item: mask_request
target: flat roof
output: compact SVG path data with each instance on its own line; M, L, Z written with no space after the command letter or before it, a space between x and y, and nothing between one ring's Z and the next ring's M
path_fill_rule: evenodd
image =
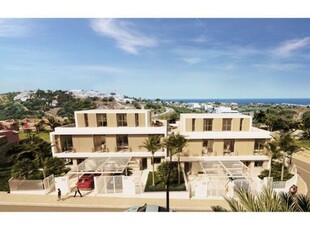
M93 173L91 174L99 173L104 174L121 173L124 171L128 164L131 159L131 157L97 157L95 158L88 158L81 163L76 167L72 169L69 173Z
M56 127L54 132L51 132L52 135L103 135L132 134L162 134L166 135L167 131L167 127L165 126L162 126L158 127Z
M251 116L242 114L243 113L181 113L180 115L180 119L189 118L252 118Z
M151 110L143 109L94 109L90 110L87 110L75 111L75 113L145 113L150 111Z

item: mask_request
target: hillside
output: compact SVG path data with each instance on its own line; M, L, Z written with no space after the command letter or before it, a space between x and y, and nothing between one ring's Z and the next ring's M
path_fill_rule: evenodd
M44 116L52 116L60 120L65 119L73 119L74 115L74 111L81 110L101 108L114 109L134 108L133 99L125 96L114 94L116 93L104 94L99 92L78 90L65 91L59 90L53 91L49 90L45 91L40 89L36 91L12 92L0 95L0 120L15 119L36 118L40 119Z

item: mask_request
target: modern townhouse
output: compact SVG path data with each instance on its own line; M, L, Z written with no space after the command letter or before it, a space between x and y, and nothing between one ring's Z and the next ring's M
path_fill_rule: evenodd
M252 117L250 116L239 113L208 113L196 114L192 113L190 114L181 114L180 117L179 130L180 134L184 135L189 142L183 152L183 158L184 162L193 162L213 160L220 160L225 161L232 160L241 162L253 172L259 173L263 168L269 168L270 158L263 154L264 150L264 144L271 139L270 132L256 128L252 126Z
M167 134L167 126L165 122L159 122L155 123L151 118L151 112L148 110L111 110L99 109L97 110L75 111L75 119L76 125L73 127L58 127L50 135L52 146L52 150L53 156L66 159L72 161L73 165L77 165L87 158L106 157L129 157L138 164L139 169L151 168L151 153L142 147L144 141L151 135L159 135L164 138ZM165 149L155 152L155 164L159 164L166 155Z

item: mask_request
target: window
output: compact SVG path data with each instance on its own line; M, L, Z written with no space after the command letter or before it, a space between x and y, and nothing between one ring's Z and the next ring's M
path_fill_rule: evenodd
M242 161L243 164L248 167L250 166L251 161Z
M255 154L259 154L263 152L265 140L259 139L255 139L254 148L254 152Z
M135 113L135 126L138 127L139 125L139 114L137 113Z
M213 152L213 147L214 141L212 140L203 140L203 154L209 154Z
M212 129L213 119L203 119L203 131L212 131Z
M195 131L195 127L196 119L194 117L192 120L192 131Z
M255 161L254 166L255 167L262 167L263 165L263 161Z
M105 114L97 114L97 125L98 127L102 127L107 126L107 115Z
M73 146L72 137L71 135L64 135L66 136L62 136L61 139L62 151L71 151L73 150Z
M233 151L234 153L234 150L235 140L224 140L224 155L226 154L230 155Z
M231 127L232 119L223 119L223 125L222 130L225 131L231 131Z
M89 125L88 118L88 114L85 113L84 115L85 127L88 127Z
M128 150L128 135L117 135L116 137L117 141L116 139L117 143L117 151L126 150Z
M161 158L159 157L154 157L154 164L158 164L161 163Z
M242 131L243 125L243 120L245 119L241 118L240 121L239 131Z
M127 114L117 114L117 126L127 126Z

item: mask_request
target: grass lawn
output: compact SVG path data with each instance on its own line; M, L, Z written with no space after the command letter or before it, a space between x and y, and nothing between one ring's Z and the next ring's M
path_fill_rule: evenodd
M151 171L148 175L147 184L146 182L145 192L166 191L165 186L156 176L156 171L155 174L155 186L152 186L152 173ZM181 176L181 183L179 186L177 182L172 184L170 184L170 191L186 191L186 189L183 176Z
M33 135L34 134L39 137L49 142L50 140L49 132L32 132L31 134ZM19 138L20 140L28 138L28 134L22 131L20 131L19 134Z
M308 140L299 140L298 143L299 146L307 149L310 149L310 141Z
M11 176L11 172L12 164L0 164L0 191L9 191L9 189L8 180L9 180Z

